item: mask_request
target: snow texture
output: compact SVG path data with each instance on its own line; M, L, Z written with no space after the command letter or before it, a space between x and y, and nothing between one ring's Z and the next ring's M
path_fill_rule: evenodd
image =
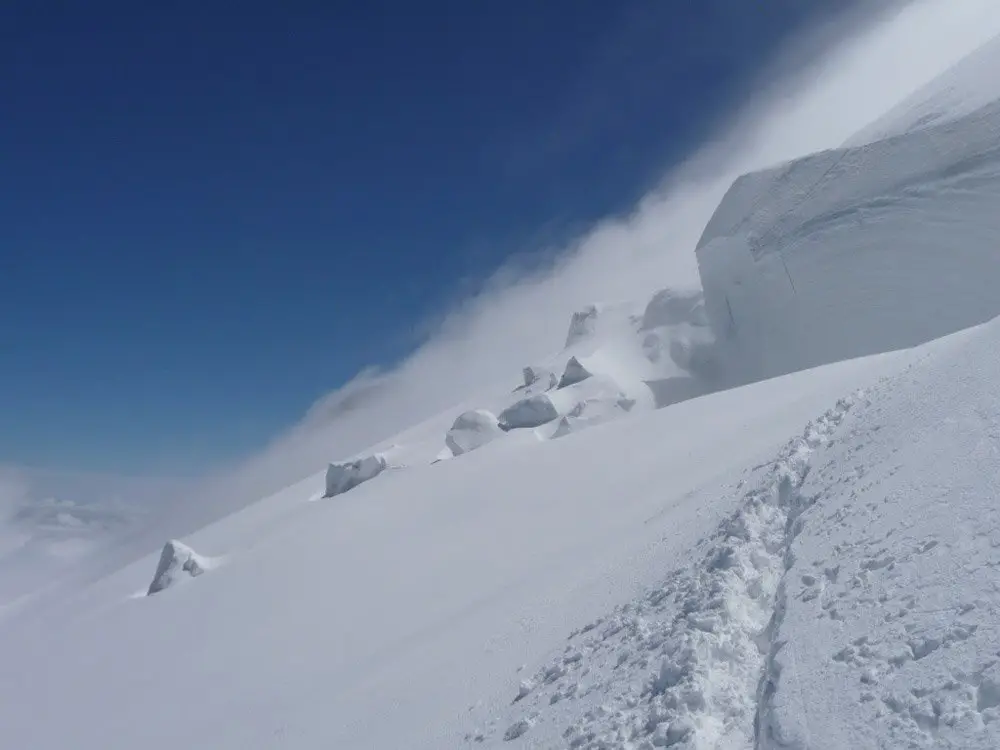
M175 540L170 540L164 545L154 576L147 590L147 595L153 595L177 584L187 578L192 578L200 575L206 571L211 565L209 560L200 556L185 544Z
M387 468L387 461L384 455L374 454L344 462L333 462L329 464L326 474L326 497L331 497L342 494L365 482L369 481L377 476Z
M503 435L504 431L500 428L497 417L489 411L480 409L466 412L459 416L446 436L446 444L454 456L458 456L476 449Z

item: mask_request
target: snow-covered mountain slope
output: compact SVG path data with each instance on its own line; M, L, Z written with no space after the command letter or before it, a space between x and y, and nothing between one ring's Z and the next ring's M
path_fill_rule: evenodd
M68 596L14 612L0 623L0 738L15 747L171 748L181 744L218 748L275 747L455 747L468 732L503 741L506 706L517 693L517 663L534 673L573 631L691 560L690 549L740 507L742 495L734 490L745 468L768 460L801 425L836 399L928 355L918 350L858 360L698 398L559 440L520 439L514 434L447 461L387 471L339 496L325 499L322 473L183 540L214 567L146 597L161 550ZM52 705L60 706L60 722L47 721ZM638 663L628 668L644 680L645 670Z
M697 251L708 313L713 327L728 346L730 371L750 380L836 360L915 345L999 315L1000 252L995 241L1000 232L1000 102L989 88L967 81L978 97L962 100L984 105L969 113L951 110L948 97L920 99L950 114L934 124L910 123L915 129L870 144L823 152L737 180L706 227ZM985 69L996 70L1000 42L994 42L972 61L945 77L956 86ZM955 91L931 87L931 93Z
M747 472L736 485L718 488L729 513L686 557L643 594L572 631L564 645L523 676L516 699L481 737L490 746L519 735L523 747L648 748L667 746L777 749L994 748L1000 746L1000 512L996 499L1000 478L1000 404L994 382L1000 362L1000 320L980 328L936 344L938 353L894 376L837 401L764 463Z
M1000 38L988 42L947 71L916 92L848 140L845 146L856 146L954 121L968 115L1000 98Z
M589 750L840 748L995 748L1000 746L1000 586L996 584L1000 522L996 502L1000 409L991 382L1000 362L1000 320L955 333L1000 314L998 232L1000 99L984 79L998 45L991 45L843 147L737 180L707 227L697 252L705 290L663 290L649 299L590 305L571 315L568 333L545 355L468 393L451 394L443 381L430 402L406 406L387 423L368 420L364 401L400 381L368 380L323 407L356 429L349 446L330 447L329 467L266 498L202 496L155 520L115 526L116 517L60 500L22 506L1 530L0 577L0 746L22 748L316 748L568 747ZM53 582L4 577L36 563L38 558L70 560Z

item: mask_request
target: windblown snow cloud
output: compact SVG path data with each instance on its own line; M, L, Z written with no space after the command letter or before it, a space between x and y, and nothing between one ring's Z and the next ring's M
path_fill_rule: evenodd
M726 123L626 215L606 219L553 255L555 261L544 271L524 272L513 266L501 269L478 295L461 303L446 316L424 345L391 372L365 371L350 383L319 401L299 425L277 438L265 451L224 475L216 476L202 488L218 515L323 467L329 460L343 458L422 419L503 384L518 385L522 367L561 346L572 311L592 302L642 298L664 287L698 286L694 247L708 219L732 181L745 172L842 143L924 83L1000 32L1000 11L993 0L920 0L884 6L804 35L779 54L746 106Z

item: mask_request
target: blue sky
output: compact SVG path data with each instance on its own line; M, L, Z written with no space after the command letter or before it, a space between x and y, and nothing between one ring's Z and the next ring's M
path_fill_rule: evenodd
M607 213L623 210L708 134L712 125L735 106L776 45L821 13L852 4L793 0L618 1L273 3L4 3L0 11L0 101L0 415L0 462L122 473L193 474L254 450L366 364L390 365L417 345L426 323L513 256L525 259Z

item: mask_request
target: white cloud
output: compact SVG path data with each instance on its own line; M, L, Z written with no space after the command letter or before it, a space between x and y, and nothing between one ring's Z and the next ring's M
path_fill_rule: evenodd
M424 345L390 373L366 373L319 402L301 424L275 440L265 451L230 472L210 480L201 493L215 514L237 507L322 467L326 460L346 456L495 383L516 385L521 367L561 346L572 310L591 301L641 297L661 287L698 284L693 248L706 222L733 179L747 171L824 148L834 147L962 56L1000 32L1000 10L994 0L923 0L899 6L859 25L857 18L801 36L776 62L758 85L760 93L699 151L669 175L626 216L606 219L556 255L551 268L524 274L511 267L502 269L480 294L458 305ZM841 37L817 63L813 50L827 47L833 37Z

